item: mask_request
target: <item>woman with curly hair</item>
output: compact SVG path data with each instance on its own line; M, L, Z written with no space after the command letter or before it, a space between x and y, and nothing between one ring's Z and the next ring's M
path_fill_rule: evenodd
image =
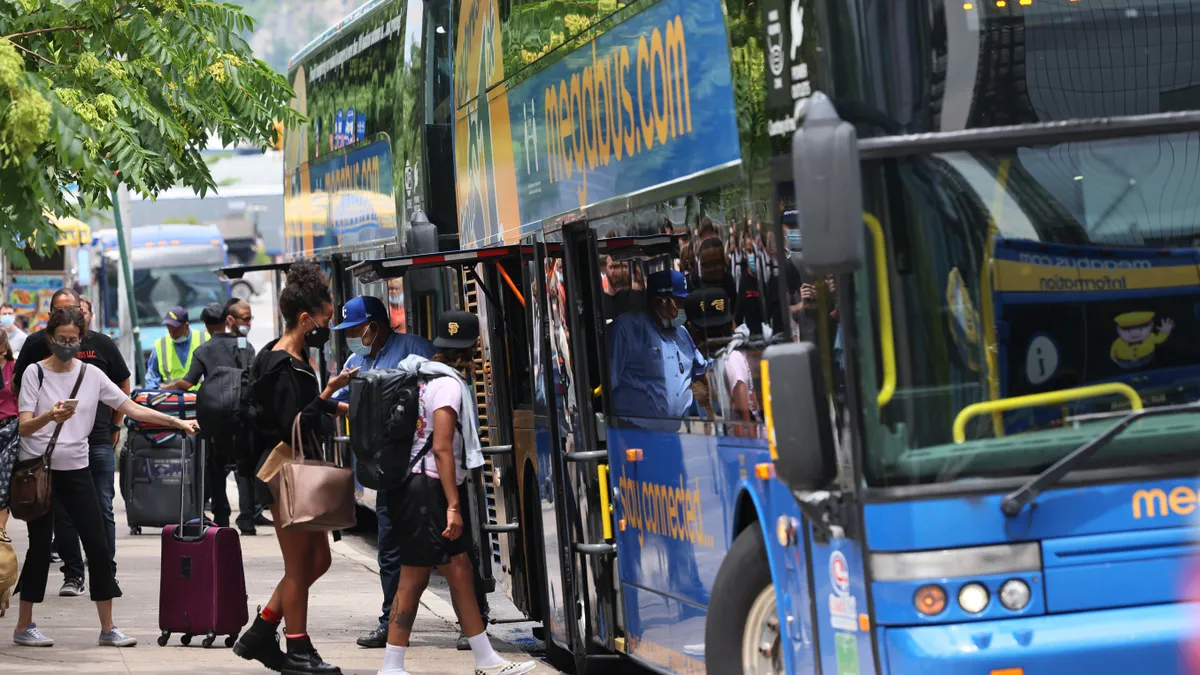
M334 430L331 416L343 411L332 395L347 385L354 372L346 371L330 379L322 390L310 357L310 349L322 348L329 340L333 306L328 279L314 262L292 264L278 304L286 325L283 336L265 346L252 364L253 396L262 409L256 418L255 441L256 465L238 467L244 474L254 474L279 442L291 443L292 423L299 414L301 431L305 438L323 437ZM282 529L277 505L267 485L255 478L257 501L270 507L284 562L284 576L258 617L234 646L234 652L243 659L260 661L270 669L292 673L340 674L340 668L322 661L307 633L309 589L331 566L331 554L328 533ZM278 632L281 621L285 623L286 653L280 649Z

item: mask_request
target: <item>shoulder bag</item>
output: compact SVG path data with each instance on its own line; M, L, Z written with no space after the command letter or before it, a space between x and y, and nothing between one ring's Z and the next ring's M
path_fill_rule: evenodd
M51 460L63 423L58 423L48 443L45 453L41 456L18 462L14 466L11 481L10 511L14 517L28 522L38 519L47 513L51 506L52 487L51 482ZM87 364L80 362L80 371L69 398L76 398L87 369ZM39 375L42 368L39 364Z
M356 524L353 470L321 459L305 459L302 447L303 437L299 413L293 420L291 445L281 443L271 452L274 459L286 454L286 459L277 465L277 471L268 482L276 497L281 528L305 531L330 531L350 529ZM263 468L268 470L269 459Z

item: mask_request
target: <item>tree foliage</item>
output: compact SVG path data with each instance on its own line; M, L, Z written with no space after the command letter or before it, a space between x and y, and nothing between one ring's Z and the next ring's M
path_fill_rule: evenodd
M299 118L287 105L293 95L285 78L254 57L242 34L254 28L253 21L235 5L195 0L0 0L0 246L11 260L25 261L24 250L46 251L58 237L46 215L77 216L82 210L111 208L110 190L119 181L148 198L177 184L191 187L202 196L217 187L201 154L212 134L227 145L243 140L265 149L274 143L276 119L293 126ZM74 199L66 189L73 184Z

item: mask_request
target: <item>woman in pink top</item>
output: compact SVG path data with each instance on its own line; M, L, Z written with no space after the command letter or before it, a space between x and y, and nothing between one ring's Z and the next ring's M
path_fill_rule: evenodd
M2 385L0 385L0 427L17 417L18 413L17 401L12 389L12 385L15 360L12 348L6 331L0 330L0 375L2 375ZM9 517L8 509L0 509L0 531L5 530Z

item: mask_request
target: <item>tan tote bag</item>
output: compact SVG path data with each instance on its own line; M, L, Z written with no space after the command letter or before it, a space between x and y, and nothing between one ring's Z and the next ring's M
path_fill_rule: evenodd
M277 502L281 528L308 531L331 531L349 529L356 525L356 512L353 470L322 460L304 459L299 413L292 424L291 444L278 443L258 473L258 477L270 486Z

